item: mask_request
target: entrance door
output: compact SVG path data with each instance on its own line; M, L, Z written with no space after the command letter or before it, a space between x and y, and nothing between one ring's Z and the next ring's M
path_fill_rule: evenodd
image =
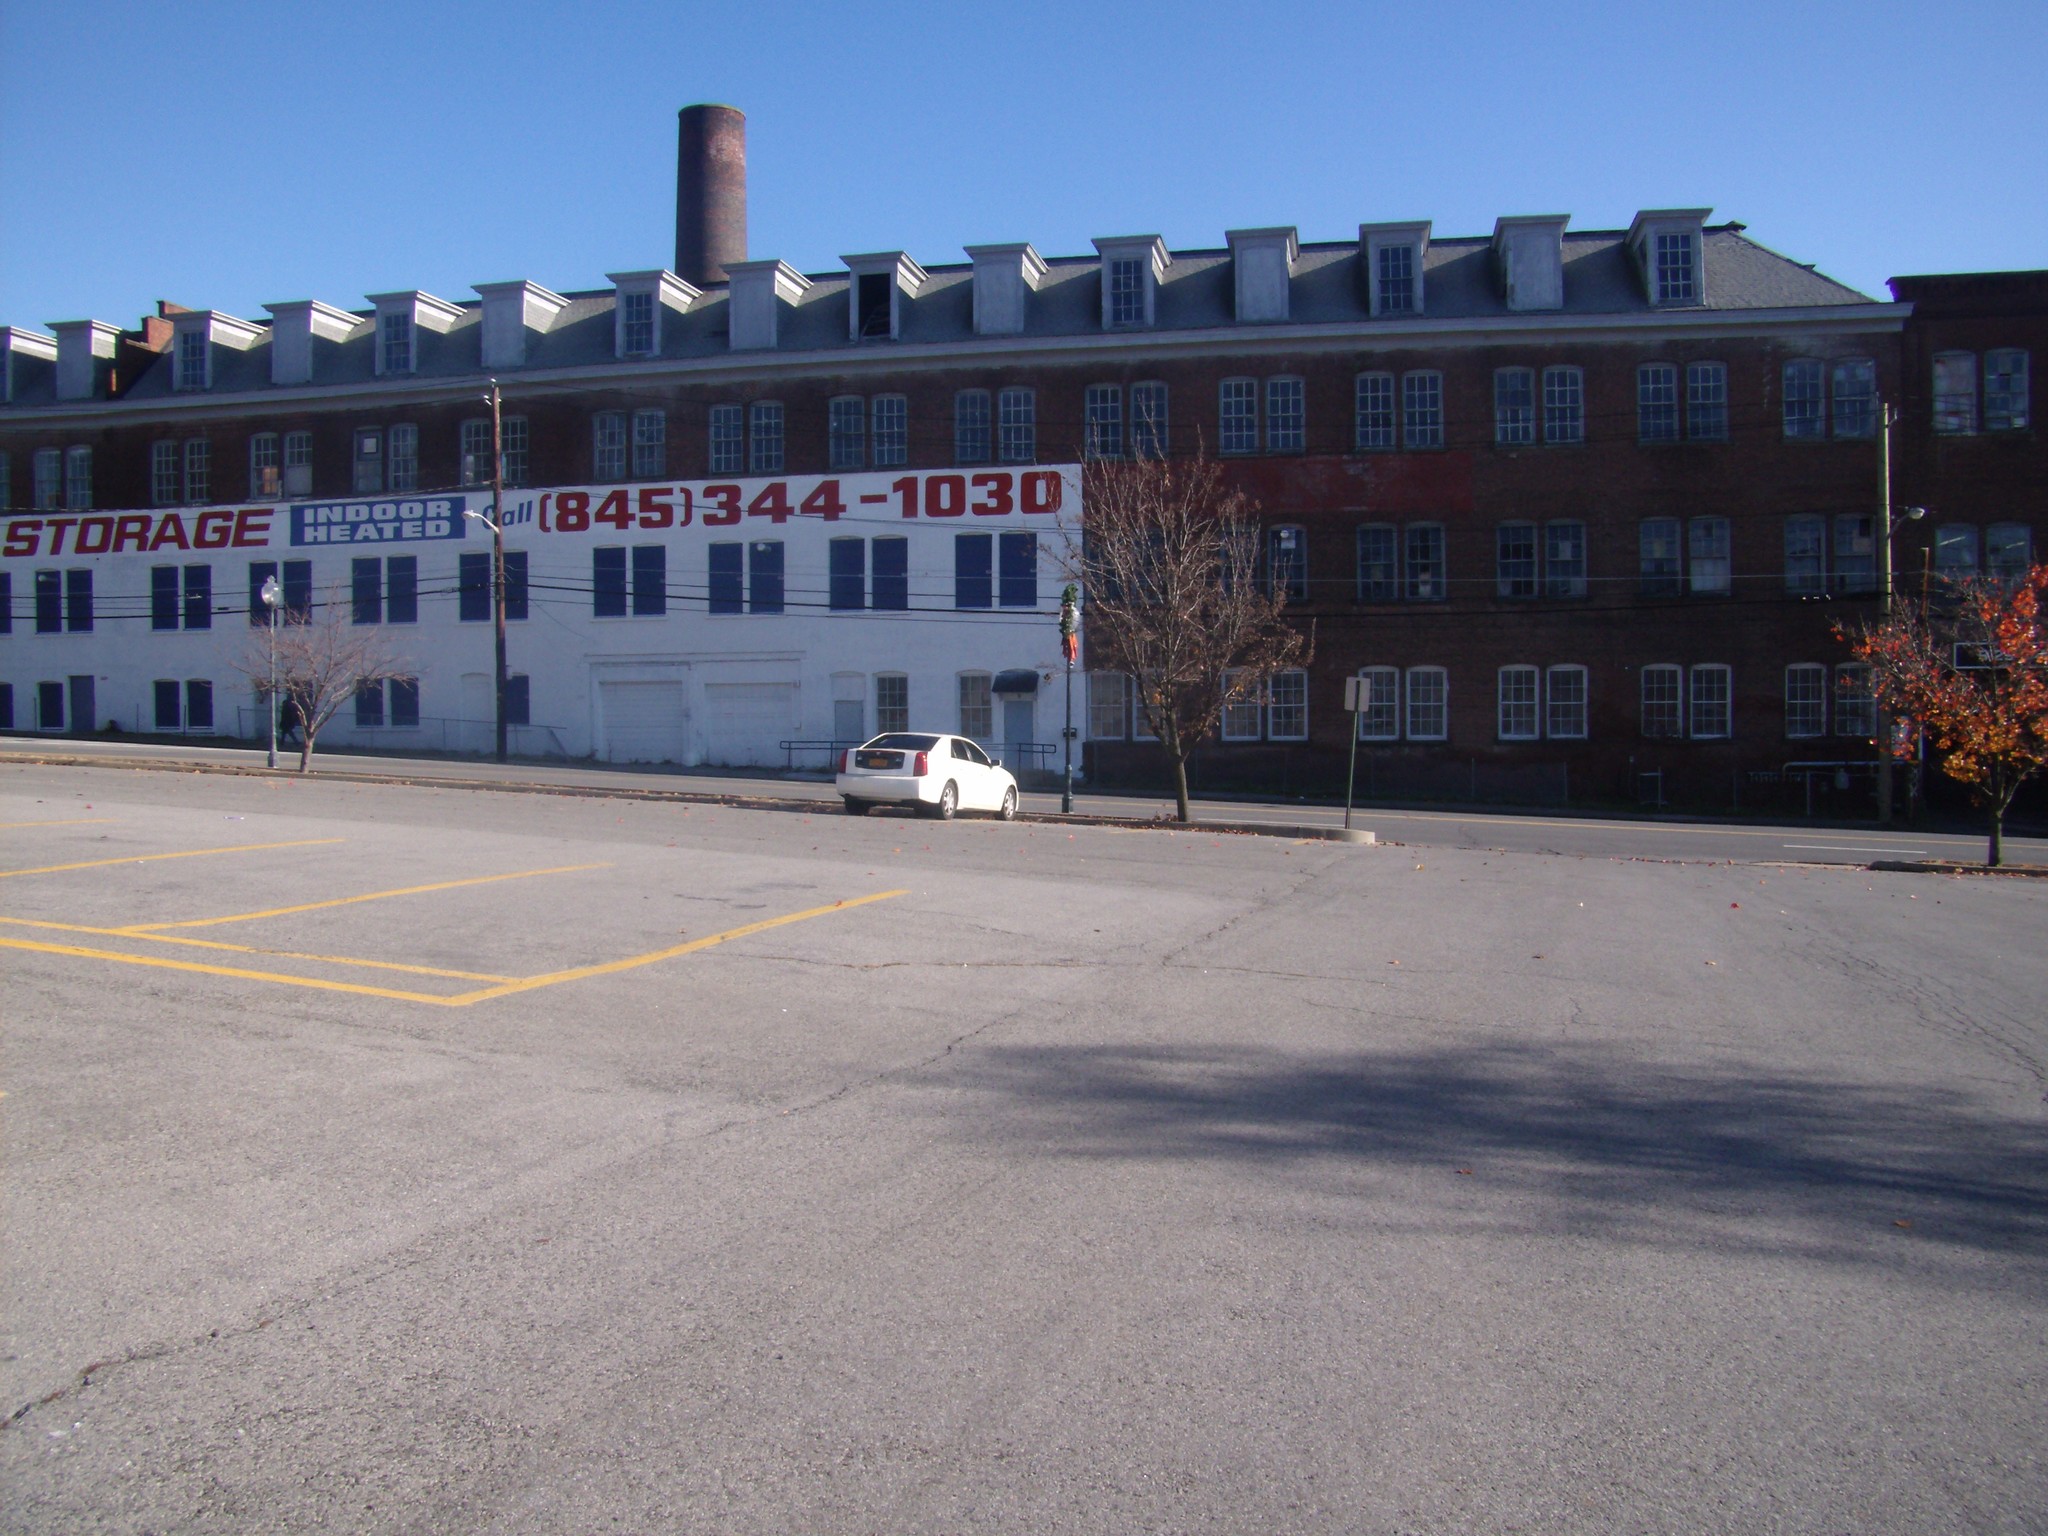
M686 748L687 704L685 683L679 681L599 681L599 706L603 729L603 758L613 762L682 762Z
M1019 746L1035 741L1035 700L1031 698L1014 698L1003 701L1003 752L1004 764L1015 776L1029 766L1024 760L1026 754L1018 750Z
M47 732L58 732L64 728L64 688L62 684L52 681L42 681L37 686L37 729Z
M95 727L97 718L95 703L95 679L93 675L73 675L68 678L71 730L73 734L89 734Z
M865 729L865 705L862 699L841 699L834 702L834 740L843 743L858 744L866 740Z

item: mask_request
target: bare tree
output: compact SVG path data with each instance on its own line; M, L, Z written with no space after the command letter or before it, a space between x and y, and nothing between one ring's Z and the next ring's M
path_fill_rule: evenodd
M276 612L274 636L277 698L268 696L273 675L272 631L252 627L246 647L232 665L264 695L271 710L286 701L296 710L302 735L298 771L308 773L318 734L361 688L412 675L412 668L397 655L382 625L354 625L349 597L337 587L305 610L281 609Z
M1191 458L1089 462L1083 473L1083 511L1067 531L1066 568L1083 585L1085 634L1091 668L1130 673L1140 713L1172 764L1178 819L1191 821L1186 764L1191 751L1216 732L1226 705L1262 698L1273 674L1309 662L1313 642L1286 621L1282 583L1261 583L1258 509L1240 492L1224 487L1221 467L1199 452Z

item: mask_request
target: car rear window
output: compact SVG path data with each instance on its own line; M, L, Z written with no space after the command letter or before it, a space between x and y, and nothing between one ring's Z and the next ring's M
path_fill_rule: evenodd
M876 737L865 745L870 748L893 749L911 751L931 751L938 745L938 736L901 733L893 733Z

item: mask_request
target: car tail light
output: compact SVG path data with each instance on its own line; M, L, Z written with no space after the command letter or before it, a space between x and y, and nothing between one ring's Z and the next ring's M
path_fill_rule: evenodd
M854 748L844 749L841 755L840 773L851 773L853 766L853 758Z
M913 776L921 777L929 775L929 753L920 750L915 757L913 769Z

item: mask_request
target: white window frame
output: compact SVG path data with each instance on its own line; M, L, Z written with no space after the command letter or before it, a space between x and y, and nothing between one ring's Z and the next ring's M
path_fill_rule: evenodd
M1224 742L1256 742L1260 740L1264 711L1264 690L1258 683L1249 686L1241 697L1224 704L1219 721L1219 733ZM1226 699L1232 689L1238 687L1242 672L1234 669L1225 672L1223 680Z
M1373 291L1374 313L1380 315L1410 315L1420 313L1420 263L1416 246L1405 241L1378 245L1373 272Z
M2021 348L1993 348L1983 354L1982 425L1986 433L2026 430L2030 424L2030 352Z
M1552 599L1577 599L1587 596L1589 584L1587 523L1582 519L1553 519L1543 527L1543 596ZM1567 557L1560 553L1560 541L1569 535L1575 546L1575 554Z
M835 472L859 471L866 468L867 400L861 395L833 396L828 402L828 468Z
M1499 597L1519 601L1536 599L1543 591L1541 579L1543 539L1536 522L1524 520L1507 520L1496 525L1496 592ZM1513 562L1516 574L1512 574L1508 543L1510 536L1527 539L1526 571L1519 556Z
M287 496L308 496L312 495L313 435L309 430L297 430L283 434L281 443L283 492Z
M1819 663L1791 663L1785 669L1784 700L1785 717L1784 732L1788 739L1816 739L1827 735L1827 705L1830 679L1828 665Z
M32 482L32 506L34 510L48 511L61 509L63 492L63 457L61 448L47 447L34 450L31 460Z
M151 449L151 482L152 504L161 507L179 505L182 499L181 448L176 441L160 440L153 443ZM34 504L39 509L43 508L40 466L43 450L38 450L34 463L37 467Z
M1088 702L1088 733L1091 740L1126 740L1129 734L1130 691L1128 678L1123 673L1098 671L1087 674Z
M618 344L620 357L653 356L659 349L657 315L659 306L655 292L650 289L628 289L620 293L618 302L620 307ZM644 305L644 314L639 312Z
M1687 532L1687 589L1693 596L1727 596L1732 594L1732 521L1724 515L1691 517Z
M1357 375L1354 382L1354 449L1361 452L1393 451L1397 448L1399 415L1395 377L1391 372L1368 371Z
M1305 381L1299 377L1283 375L1266 378L1264 391L1265 451L1274 454L1297 454L1305 451L1306 433Z
M1784 578L1786 591L1792 595L1815 597L1825 595L1827 588L1829 523L1826 516L1818 513L1796 513L1787 515L1784 528Z
M1131 385L1129 393L1130 418L1129 429L1129 445L1132 458L1163 459L1170 453L1170 396L1168 383L1158 380L1144 380Z
M1661 445L1680 441L1680 417L1677 366L1667 362L1647 362L1638 365L1636 372L1637 438L1639 445Z
M1495 446L1503 447L1533 446L1537 442L1536 373L1531 367L1516 366L1495 369L1494 377Z
M954 396L954 457L957 465L976 465L990 462L994 452L992 401L990 392L984 389L958 390Z
M1783 439L1789 442L1812 442L1825 440L1827 433L1826 393L1827 385L1827 367L1820 359L1797 358L1787 360L1781 367L1781 414Z
M63 467L63 506L70 510L90 509L93 505L92 484L92 448L88 445L72 445L64 450Z
M783 473L786 460L786 418L782 402L778 400L757 400L749 403L747 410L747 464L750 475L778 475Z
M1364 742L1396 741L1401 737L1400 672L1393 666L1374 665L1358 669L1362 707L1356 713L1357 740Z
M1868 663L1847 662L1836 664L1834 680L1834 734L1838 737L1850 737L1873 740L1877 733L1877 705L1871 682L1871 669Z
M1407 451L1434 451L1444 448L1446 435L1443 396L1443 374L1437 370L1416 370L1402 374L1402 447Z
M1846 357L1832 360L1829 366L1833 434L1834 439L1872 439L1876 434L1879 411L1876 363L1869 357Z
M1084 458L1094 460L1115 460L1123 457L1123 391L1121 385L1097 383L1086 386L1084 392Z
M1107 329L1141 328L1147 324L1147 263L1142 257L1111 257L1107 277Z
M1589 672L1583 664L1560 664L1548 667L1545 678L1544 720L1546 735L1552 740L1583 740L1588 738L1589 694Z
M909 690L907 673L880 673L875 675L876 721L877 735L909 730ZM900 693L900 701L887 696Z
M737 475L744 472L746 463L745 406L735 402L721 402L710 407L708 419L708 456L709 472L713 475Z
M1440 666L1409 667L1406 674L1403 724L1406 738L1412 741L1444 741L1448 739L1448 677L1446 669ZM1427 712L1434 711L1434 730L1429 727Z
M599 411L592 415L593 477L598 484L610 484L626 479L628 444L627 417L624 411Z
M1356 532L1355 554L1356 560L1354 600L1364 603L1396 602L1402 599L1402 555L1403 537L1400 527L1390 523L1360 524ZM1367 534L1385 534L1388 556L1388 573L1383 590L1368 590L1366 547Z
M1300 669L1284 669L1272 675L1267 687L1266 727L1268 740L1289 742L1306 741L1309 736L1309 704L1307 671Z
M413 316L402 311L388 311L378 316L377 335L379 373L384 375L413 373L416 366L415 326Z
M666 411L657 408L634 410L631 419L631 476L637 480L664 478L666 474Z
M1645 739L1683 739L1686 734L1686 696L1684 670L1680 665L1659 663L1642 666L1639 676L1640 732Z
M178 391L209 389L211 383L210 374L211 350L209 335L205 329L195 327L179 330L176 337L175 386Z
M187 505L203 505L210 499L210 441L204 437L187 438L182 445L183 480L183 494Z
M1219 427L1218 450L1221 455L1240 456L1257 453L1259 443L1258 416L1258 380L1248 377L1231 377L1221 381L1219 387Z
M1542 714L1541 672L1537 666L1528 664L1509 664L1499 668L1497 674L1497 738L1502 741L1532 741L1541 739Z
M1575 446L1585 442L1584 387L1583 369L1575 365L1551 365L1544 368L1542 376L1544 443L1553 446Z
M898 392L874 396L871 403L870 451L874 468L898 467L908 463L908 417L907 396Z
M1692 231L1667 231L1656 231L1652 236L1655 303L1659 306L1684 306L1698 303L1698 238Z
M1726 664L1694 664L1689 670L1687 692L1690 738L1697 740L1723 740L1732 738L1732 669Z
M273 499L283 494L279 435L274 432L252 434L249 443L249 494L252 499Z
M1448 599L1447 535L1444 525L1438 522L1418 522L1405 525L1402 532L1401 561L1403 601L1438 602ZM1417 538L1426 539L1432 532L1434 536L1434 573L1425 575L1417 549Z
M998 463L1034 463L1037 457L1036 434L1035 389L1028 386L1014 386L1000 390L996 402L997 441Z
M957 673L957 694L959 735L978 742L992 740L994 735L994 701L991 689L993 677L990 672L969 670ZM981 730L972 728L977 724L983 725Z
M1696 361L1687 363L1685 370L1685 433L1688 440L1703 442L1726 442L1729 437L1729 427L1726 365L1718 361Z
M1936 353L1932 360L1932 431L1938 435L1973 435L1977 430L1978 382L1976 353L1952 350Z

